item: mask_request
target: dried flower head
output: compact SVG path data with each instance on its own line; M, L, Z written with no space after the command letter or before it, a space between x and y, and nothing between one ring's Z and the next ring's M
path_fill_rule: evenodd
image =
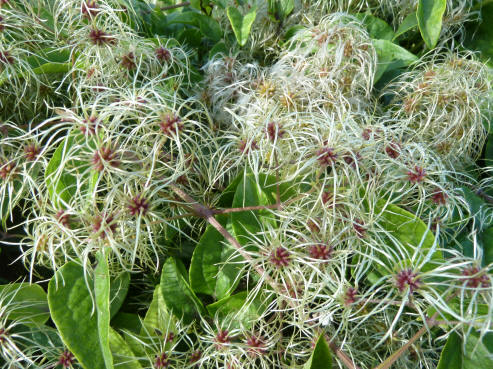
M155 50L155 54L159 61L160 60L162 62L168 62L171 58L171 52L167 49L161 46Z
M270 262L279 268L289 265L291 259L290 254L288 250L281 246L273 250L270 255Z
M426 171L421 167L420 166L416 166L415 165L414 170L410 170L407 172L408 180L412 183L419 183L423 181L426 175Z
M70 351L66 350L64 351L63 351L57 363L57 365L59 365L63 368L72 368L74 363L75 363L75 357Z
M128 208L130 212L130 214L134 216L139 215L145 216L147 212L149 209L149 203L147 199L145 198L143 194L140 194L133 197L129 200Z
M467 277L466 287L476 288L480 286L487 289L491 284L490 278L488 276L484 271L481 271L478 267L473 266L465 268L462 272L462 275Z
M161 130L165 135L170 136L177 134L183 130L183 124L180 117L176 115L169 113L164 113L160 115L160 123L159 123Z
M114 167L118 167L121 163L116 159L117 155L116 150L111 148L110 146L104 146L94 152L92 159L92 163L94 167L97 171L103 171L106 165Z
M93 44L98 46L109 45L115 45L116 43L116 38L99 29L92 29L89 34L89 38Z
M396 286L400 292L404 292L408 287L411 294L420 287L422 283L420 279L418 278L418 274L414 272L410 269L405 269L400 271L396 274L395 279Z

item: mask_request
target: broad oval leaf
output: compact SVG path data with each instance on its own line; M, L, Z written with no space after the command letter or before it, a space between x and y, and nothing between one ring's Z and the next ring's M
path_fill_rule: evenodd
M266 210L257 210L253 211L235 212L231 214L232 228L237 240L242 244L248 243L252 235L256 234L262 230L262 222L273 221L271 213ZM273 189L270 191L263 191L261 187L257 182L252 174L247 174L238 185L233 200L232 208L236 208L250 206L269 205L276 203L272 193Z
M240 256L231 257L236 251L215 228L209 225L200 239L193 253L189 273L190 281L190 285L195 292L211 295L217 299L221 299L229 295L237 285L239 281L238 277L241 271L241 266L236 263L240 258ZM215 217L223 226L228 228L228 217L223 215Z
M401 24L399 26L393 38L393 40L394 40L405 33L413 29L418 26L418 22L416 12L413 12L405 17Z
M56 272L56 276L51 279L48 286L48 300L51 316L65 344L85 369L105 368L105 364L99 340L98 329L98 321L97 317L93 312L93 301L88 289L87 282L84 277L84 271L82 267L74 262L69 262Z
M244 291L219 300L212 304L207 305L207 309L211 315L217 315L221 320L226 319L230 319L229 323L231 327L239 328L240 327L247 328L252 326L266 310L271 300L272 299L267 296L256 295L253 299L248 300L248 291Z
M409 251L410 255L414 254L414 250L419 249L420 256L426 257L428 253L432 252L428 259L436 261L444 259L440 250L432 250L437 247L434 235L424 222L413 214L395 205L391 204L385 205L385 201L381 200L377 204L377 210L380 214L378 221L379 224L388 234L392 243L394 238L401 245ZM426 271L432 268L428 263L422 266L422 271Z
M255 21L257 9L256 7L252 7L250 11L244 16L240 12L236 7L229 6L227 9L227 15L239 45L241 46L245 45L248 39L253 22Z
M316 345L312 354L308 362L304 365L304 369L332 369L332 357L330 349L325 339L323 333L317 341Z
M90 194L95 188L98 176L98 172L91 168L90 164L77 160L71 158L80 150L72 148L78 144L85 144L85 140L84 135L71 132L60 144L55 151L46 168L45 173L45 180L50 197L54 204L59 205L69 202L79 189L85 194ZM95 142L88 142L90 148L95 149Z
M110 281L110 317L113 318L117 314L121 307L127 295L130 283L130 273L125 271L124 271Z
M134 353L122 337L115 330L110 328L109 333L109 342L112 354L114 359L115 365L118 369L143 369L139 362L135 357Z
M376 51L378 59L378 64L374 79L375 84L380 79L385 72L389 72L393 70L407 66L418 60L418 57L396 44L395 44L388 40L373 39L372 42Z
M493 368L493 333L488 333L481 338L478 332L471 332L466 339L464 352L462 369L466 369Z
M393 30L389 24L385 21L368 13L360 13L355 15L357 19L361 21L366 28L370 37L373 39L391 40L394 36Z
M142 336L146 330L152 333L156 329L163 331L163 332L167 330L167 327L171 326L170 322L174 319L169 313L167 309L160 285L158 285L155 289L153 294L153 298L145 316L141 332Z
M427 46L431 49L435 47L438 41L442 27L442 21L444 13L446 9L446 0L419 0L416 14L419 28L421 35Z
M42 287L36 284L22 283L11 283L4 285L0 285L0 304L3 305L2 301L8 302L10 308L5 318L9 320L17 320L22 324L28 326L41 326L50 318L49 309L46 294Z
M462 369L462 341L459 335L454 331L448 338L440 357L439 363L436 369Z
M202 303L197 297L190 287L187 279L187 272L184 265L180 260L171 257L166 260L162 270L160 284L162 295L167 307L174 315L180 319L182 318L186 324L190 323L200 315L206 312Z

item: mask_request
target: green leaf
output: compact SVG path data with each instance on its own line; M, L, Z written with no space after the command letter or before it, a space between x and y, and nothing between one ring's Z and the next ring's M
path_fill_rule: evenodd
M428 47L430 49L434 48L438 41L442 26L442 20L446 7L446 0L419 0L416 14L419 29L423 39Z
M233 202L234 196L236 192L236 189L243 179L243 173L241 173L235 177L228 185L224 190L221 195L218 201L218 206L221 207L231 207Z
M7 302L13 308L5 318L9 320L17 320L24 325L34 327L43 325L49 318L49 309L46 294L42 287L36 284L22 283L12 283L4 285L0 285L0 301Z
M119 369L141 369L142 367L138 361L135 357L135 355L122 337L115 330L110 328L109 333L109 343L111 351L113 355L115 366Z
M382 77L384 73L400 68L405 67L418 60L418 57L405 49L387 40L374 40L372 42L376 50L378 61L377 70L375 74L374 81L375 83Z
M275 204L275 199L272 192L276 190L272 186L268 192L264 191L256 181L253 174L247 174L239 184L238 184L232 205L233 208L251 206ZM262 230L262 222L272 221L272 215L266 210L235 212L231 214L232 228L237 240L242 244L246 244L250 239L252 234L256 234Z
M283 21L294 9L294 0L269 0L269 13L273 19L273 21Z
M72 68L72 64L70 63L46 63L37 68L33 69L33 73L36 74L48 74L63 73L67 73Z
M492 28L493 20L493 3L486 4L483 0L483 5L481 8L481 22L478 27L477 24L471 24L466 29L466 35L465 46L470 49L480 51L482 60L489 60L490 67L492 65L493 57L493 26Z
M212 12L211 0L191 0L191 7L192 7L202 12L208 16L210 16Z
M490 227L481 232L480 236L482 240L483 251L483 255L482 264L484 266L488 265L493 262L493 227Z
M485 151L485 158L484 156L485 163L488 167L489 166L493 165L493 135L491 132L488 136Z
M128 313L120 311L111 319L111 326L116 329L121 330L126 330L132 332L136 334L140 334L142 327L142 323L141 319L139 315L134 313Z
M394 40L398 38L398 37L411 30L418 26L418 22L416 12L413 12L405 17L401 24L399 26L392 40Z
M332 369L332 358L330 349L322 333L317 341L317 342L313 352L311 356L307 362L304 366L304 369Z
M463 365L462 369L466 369L493 368L493 334L491 333L486 334L481 340L478 332L472 332L468 336L467 335L463 359Z
M470 215L474 218L475 226L478 230L482 230L483 228L491 226L493 221L488 218L484 216L488 210L488 204L478 195L473 191L467 187L459 187L459 190L462 191L464 198L468 204Z
M457 333L453 332L448 338L444 348L441 354L440 359L438 365L436 369L462 369L462 344L460 336Z
M94 271L94 287L96 307L99 339L106 369L113 369L113 358L111 353L109 340L110 320L110 281L107 257L103 250L96 253L97 265Z
M81 151L86 142L84 135L72 131L60 144L55 151L46 168L45 173L45 182L51 199L54 204L59 207L64 203L68 204L75 194L78 187L85 194L89 194L94 190L98 176L98 172L91 168L90 164L77 160L71 158ZM96 149L95 140L88 143L90 149ZM74 145L80 145L79 148L73 149Z
M257 9L256 7L252 7L250 11L244 16L241 14L237 8L230 6L227 9L227 15L230 21L233 31L240 46L245 45L248 39L253 22L255 21Z
M389 241L394 244L394 239L407 249L410 255L413 255L416 248L419 248L421 256L424 257L436 247L435 251L431 255L431 261L438 261L443 259L442 253L437 248L435 237L424 222L413 214L395 205L391 204L385 205L384 199L377 202L376 210L380 215L378 222L381 227L390 234ZM434 267L430 264L426 264L422 267L422 271L426 271Z
M222 37L224 35L218 22L212 18L201 14L199 19L199 23L200 29L203 35L215 42L218 42Z
M76 190L77 178L73 175L62 171L57 173L57 171L65 166L65 158L73 145L75 140L73 135L69 135L58 147L55 151L46 168L45 175L45 180L50 197L55 204L59 204L60 200L68 203L75 194Z
M56 276L51 279L48 286L48 301L52 319L56 326L65 344L85 369L105 368L105 363L99 341L97 316L93 312L93 301L89 292L84 275L84 271L81 266L73 262L69 262L56 272ZM91 286L93 281L88 281Z
M173 318L169 313L167 309L160 285L155 288L152 301L149 307L143 322L144 327L142 329L141 334L143 334L146 330L150 333L154 333L155 329L157 329L163 332L167 331L168 327L173 326L170 322L172 322Z
M117 277L113 278L110 282L110 317L113 318L117 314L121 307L127 295L130 283L130 273L123 271Z
M209 59L213 59L215 55L220 53L225 54L229 53L228 52L228 49L223 41L219 41L221 42L216 43L209 52Z
M370 37L373 39L392 40L394 34L393 30L389 24L383 20L368 13L359 13L354 16L361 21L366 28L368 32Z
M183 318L184 322L187 324L191 322L206 311L200 300L196 296L190 287L187 278L187 272L184 265L180 260L171 257L168 258L163 266L160 285L162 294L167 307L177 318Z
M197 293L202 293L210 295L218 299L228 296L232 292L239 282L239 275L241 271L241 266L236 263L240 258L239 257L231 258L235 250L214 227L209 225L200 239L193 253L189 272L191 288ZM228 216L223 215L215 217L225 228L228 222Z
M212 316L217 314L220 319L231 319L230 324L231 327L239 328L241 326L247 328L251 326L256 322L266 309L271 300L270 298L265 298L261 296L256 296L253 300L247 301L248 294L247 290L242 292L238 293L222 299L212 304L207 305L207 309Z

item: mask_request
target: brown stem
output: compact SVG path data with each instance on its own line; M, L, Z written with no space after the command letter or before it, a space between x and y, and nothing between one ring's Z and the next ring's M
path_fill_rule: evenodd
M276 168L276 203L279 210L281 207L280 188L280 184L279 167L277 158L277 154L278 153L274 152L274 157Z
M386 360L373 369L389 369L395 361L397 361L414 342L419 339L422 335L428 331L428 327L432 327L438 325L438 321L435 320L435 319L439 313L437 310L432 317L427 319L428 324L423 326L408 342L397 351L386 359ZM458 290L446 298L447 302L459 294Z
M354 363L348 355L344 352L332 341L329 341L329 346L331 349L343 363L348 369L361 369L356 365Z
M485 193L482 189L478 189L475 193L486 201L492 204L493 204L493 197Z
M163 11L171 10L174 9L182 7L188 6L192 3L190 1L186 1L188 2L185 2L173 5L163 7L159 8Z
M211 209L214 214L223 214L237 212L252 211L259 210L272 209L276 209L280 207L280 205L276 204L272 204L274 205L267 205L251 206L234 208L216 209Z
M427 326L423 326L418 331L408 342L397 351L394 353L378 366L374 369L388 369L392 366L394 362L398 360L409 347L425 333L428 331Z

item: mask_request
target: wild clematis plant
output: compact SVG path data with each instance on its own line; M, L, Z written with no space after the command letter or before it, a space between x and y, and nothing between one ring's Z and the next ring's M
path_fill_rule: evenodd
M167 368L439 368L492 368L492 252L493 226L489 123L491 116L491 71L478 54L456 47L470 32L460 24L488 14L470 1L405 2L341 1L195 1L189 2L128 0L0 0L0 203L2 259L25 266L25 274L10 275L0 289L0 368L162 369Z

